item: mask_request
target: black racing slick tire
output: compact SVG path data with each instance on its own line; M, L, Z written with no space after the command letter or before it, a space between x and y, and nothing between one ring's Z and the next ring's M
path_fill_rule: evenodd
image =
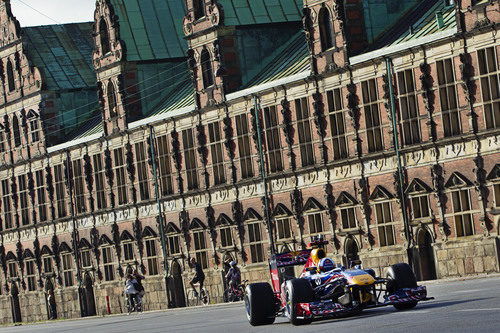
M273 290L269 283L256 283L247 285L244 299L248 321L253 326L268 325L274 323L276 314L276 304Z
M387 272L387 277L389 280L387 284L387 290L390 294L394 293L398 290L404 288L413 288L417 287L417 279L412 269L408 264L404 263L401 263L390 266ZM418 303L417 301L405 302L407 303L394 304L394 307L398 310L406 310L414 308Z
M312 318L302 319L304 318L297 318L297 308L296 304L301 303L308 303L314 301L314 292L312 287L309 281L304 279L291 279L286 282L285 289L285 298L286 300L285 313L287 317L293 325L304 325L312 323Z

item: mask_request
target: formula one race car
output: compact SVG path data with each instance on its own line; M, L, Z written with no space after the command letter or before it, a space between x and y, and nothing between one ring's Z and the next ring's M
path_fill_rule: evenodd
M310 244L311 249L295 252L272 255L269 261L273 287L268 283L256 283L246 286L245 305L249 322L254 326L272 324L277 316L286 316L293 325L310 324L314 319L329 318L337 316L358 313L364 309L392 305L399 310L410 309L416 306L418 302L433 299L427 297L426 286L417 286L416 277L409 265L405 263L396 264L389 267L386 278L377 277L373 269L362 269L360 260L352 262L349 269L341 266L335 266L333 261L327 257L323 246L328 243L320 239ZM293 266L305 265L298 279L293 276Z

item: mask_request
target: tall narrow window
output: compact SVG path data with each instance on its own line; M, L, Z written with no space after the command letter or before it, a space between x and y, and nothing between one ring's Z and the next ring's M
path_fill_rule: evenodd
M183 144L187 183L188 190L199 189L197 168L196 151L196 147L194 142L193 129L187 129L182 131Z
M69 287L74 285L73 268L73 259L71 254L69 253L65 253L61 255L62 259L62 268L64 284L65 287Z
M271 173L283 171L282 151L281 147L280 132L280 123L279 125L277 106L271 106L264 109L264 117L265 135L267 147L266 151L268 156L268 161L269 169Z
M329 111L332 142L333 152L333 156L334 160L342 159L348 156L346 133L344 111L343 107L341 90L342 89L338 88L327 92L327 98Z
M226 178L224 166L224 157L222 144L222 139L219 122L215 122L208 125L209 138L210 142L210 150L212 165L214 180L215 185L222 184L226 182Z
M2 186L2 202L3 216L5 229L10 229L13 227L12 212L11 200L10 193L10 189L9 180L5 179L7 180L2 180L1 184Z
M321 48L322 52L332 48L333 44L333 35L332 30L333 28L331 19L330 14L327 8L324 7L320 9L318 17L318 21L320 34Z
M124 159L123 148L119 148L114 150L115 175L116 179L116 189L118 196L118 204L123 205L128 202L128 198L126 184L126 168Z
M18 117L14 115L13 118L12 126L14 139L15 146L17 147L21 146L21 130L19 122Z
M74 187L76 200L76 209L77 213L84 213L86 210L85 198L84 185L84 177L81 160L77 160L73 162Z
M91 254L91 250L87 248L88 249L85 249L81 250L80 254L81 258L82 268L86 269L90 269L92 267Z
M47 274L53 273L53 268L52 257L48 256L44 256L43 259L43 263L44 273Z
M213 76L212 65L209 52L205 49L204 49L201 54L201 59L200 57L201 64L203 83L205 89L213 85Z
M104 173L105 171L103 167L102 156L99 154L93 155L94 180L95 182L96 197L97 209L103 209L107 207L106 199Z
M264 254L260 224L258 221L257 222L249 223L248 226L248 235L251 258L252 263L264 262Z
M0 153L2 153L6 151L6 146L9 147L6 144L5 135L3 130L0 130Z
M149 172L146 159L147 159L145 149L145 144L142 142L135 144L135 148L137 163L137 168L139 187L139 191L141 200L146 200L150 199L149 176Z
M248 119L246 114L242 114L235 117L236 125L238 146L240 161L241 175L242 179L249 178L253 177L254 173L253 174L252 155L250 143L250 136L248 124Z
M19 198L20 208L21 212L20 213L23 227L24 226L30 224L29 211L28 190L26 180L26 175L20 175L19 177L18 175Z
M377 225L379 237L379 242L381 247L393 245L395 244L394 228L391 209L390 202L383 202L375 204L375 208Z
M455 219L456 233L457 237L469 236L474 234L472 214L470 213L471 209L470 199L470 195L468 190L458 190L452 192L452 198L454 218Z
M277 237L279 240L283 240L290 239L292 235L291 230L291 226L290 219L289 217L286 217L282 218L276 219L277 229Z
M494 207L499 208L500 208L500 183L497 183L493 185L494 195L495 200L494 201Z
M112 248L110 247L105 247L103 248L102 249L102 254L104 271L104 275L105 281L112 281L115 279L114 274L114 265L113 261Z
M486 126L488 129L500 127L500 89L498 65L496 53L494 46L489 48L478 51L478 60L482 95Z
M110 80L109 79L107 90L108 103L110 112L110 116L113 117L117 115L117 111L116 109L117 105L116 98L116 94L113 82Z
M160 185L162 195L166 195L173 194L172 173L170 155L168 138L167 135L157 138L159 167Z
M32 142L38 142L40 139L40 127L39 125L40 121L38 118L34 118L30 120L30 124L31 138Z
M47 219L46 195L45 183L43 170L39 170L35 172L36 190L38 209L38 220L41 222L45 222Z
M447 137L458 135L461 133L461 127L460 116L458 108L458 104L453 64L451 59L447 59L436 62L437 68L440 102L442 114L444 136Z
M231 247L234 245L233 240L231 229L231 227L227 226L220 228L220 245L222 248L226 248Z
M175 231L169 231L171 232L167 232L168 248L168 253L170 256L180 254L181 252L179 242L179 234Z
M297 120L298 135L299 139L300 151L302 166L303 167L314 165L314 159L313 142L310 121L308 101L307 98L303 98L295 100L295 105Z
M56 201L57 214L58 218L62 218L67 216L66 201L65 202L66 196L65 184L63 170L63 164L54 166L54 179L55 183Z
M400 120L403 132L403 144L406 145L416 144L421 142L420 125L420 117L417 102L417 96L414 81L413 70L409 69L397 74L399 94Z
M12 63L10 59L7 62L7 74L8 86L9 92L13 92L14 91L16 87L15 86L14 72Z
M129 241L124 243L123 244L123 253L124 261L126 262L130 262L134 261L135 257L134 255L133 242Z
M202 267L203 268L208 268L208 259L206 243L205 235L205 231L204 230L201 230L193 232L194 245L195 255L196 260Z
M9 262L8 265L8 269L10 278L16 278L18 276L17 263L15 262Z
M154 239L149 239L145 241L146 251L146 258L145 258L147 262L147 271L148 275L158 275L158 263L156 245L156 240Z
M368 152L374 152L384 150L383 144L382 125L379 107L378 94L376 84L376 79L372 79L367 81L362 82L362 93L363 97L364 111L368 144Z
M34 291L36 290L36 286L35 267L35 260L27 260L26 263L26 271L27 283L28 291Z
M108 26L104 18L101 18L99 26L99 31L101 50L103 55L105 55L110 52L110 43Z
M197 20L205 16L205 9L204 0L193 0L193 7L194 15L194 19Z
M316 213L312 214L308 214L307 218L309 226L309 233L311 237L323 233L324 229L323 228L323 223L321 213Z

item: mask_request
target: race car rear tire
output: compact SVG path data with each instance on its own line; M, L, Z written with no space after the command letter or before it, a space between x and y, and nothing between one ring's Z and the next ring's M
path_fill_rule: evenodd
M285 307L285 314L290 321L294 325L304 325L312 323L312 318L303 319L301 318L297 318L297 303L308 303L314 301L314 292L312 287L309 281L304 279L291 279L286 282L285 291L285 298L287 303Z
M275 304L276 304L273 290L269 283L256 283L247 285L244 299L247 315L247 319L252 326L268 325L274 323L276 313Z
M398 290L404 288L413 288L417 287L417 280L415 275L412 269L408 264L404 263L401 263L390 266L387 272L387 276L389 281L387 285L387 290L390 294L394 293ZM413 308L417 305L417 301L394 304L394 306L397 310L407 310Z

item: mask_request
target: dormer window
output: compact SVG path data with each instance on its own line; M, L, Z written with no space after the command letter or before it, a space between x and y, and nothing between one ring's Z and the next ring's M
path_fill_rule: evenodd
M7 62L7 72L8 88L9 92L13 92L15 89L15 84L13 66L11 61L10 58Z
M103 55L104 55L110 52L110 42L109 37L108 26L104 18L102 18L99 25L99 30L101 49Z
M115 91L114 86L111 80L108 83L107 93L108 99L109 108L110 112L110 116L112 117L116 115L116 106L117 104L116 99L116 95Z
M213 74L211 61L209 52L205 49L204 49L201 54L201 64L203 83L205 89L213 85Z
M333 47L333 32L332 34L333 27L330 14L327 8L324 7L319 10L319 18L318 18L320 37L321 47L321 51L323 52Z
M194 19L197 20L205 16L205 9L204 0L193 0L193 7L194 15Z

